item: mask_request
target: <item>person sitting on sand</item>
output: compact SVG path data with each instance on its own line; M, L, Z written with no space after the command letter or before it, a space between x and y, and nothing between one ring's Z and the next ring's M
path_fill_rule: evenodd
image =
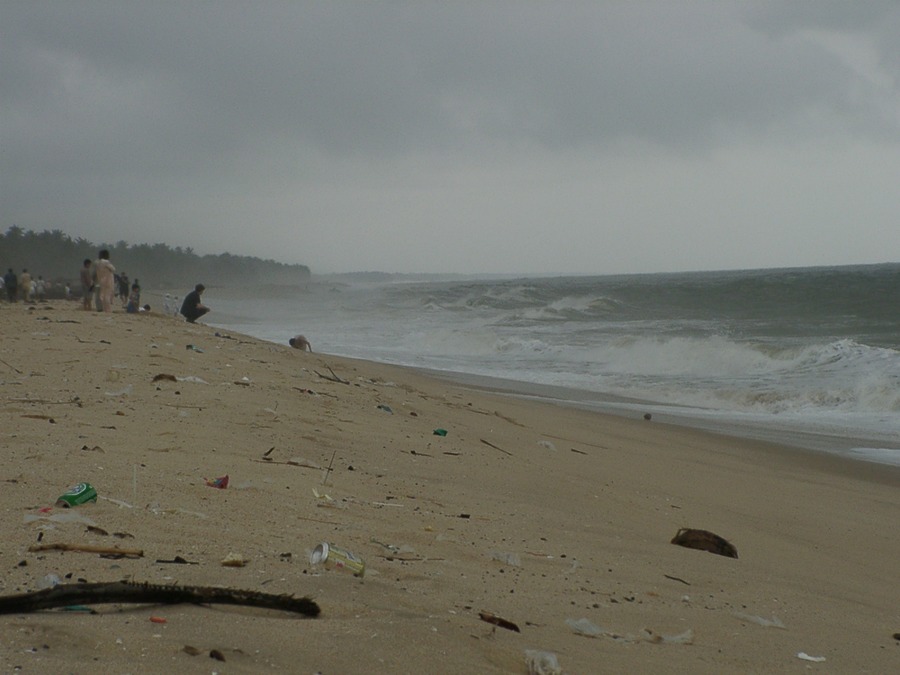
M140 287L138 283L134 283L131 287L131 290L126 307L126 313L136 313L140 311Z
M205 289L204 284L197 284L194 290L188 293L185 297L180 312L184 316L188 322L193 323L198 319L210 311L210 309L201 303L201 295Z
M294 348L299 349L303 351L307 351L312 352L311 343L302 335L297 335L289 339L289 345Z

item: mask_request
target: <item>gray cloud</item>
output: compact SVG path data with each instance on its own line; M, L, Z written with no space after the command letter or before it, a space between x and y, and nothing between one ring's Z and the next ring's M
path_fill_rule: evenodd
M543 241L548 223L575 241L594 242L598 206L629 217L621 192L665 194L676 182L658 168L703 175L694 202L707 205L732 188L716 162L764 146L783 162L768 169L788 181L799 177L784 168L784 154L831 146L824 163L841 163L841 149L888 145L896 150L900 135L900 97L897 86L900 9L895 3L791 2L506 2L460 3L277 2L155 3L69 1L0 3L0 190L7 223L37 229L67 226L89 237L168 242L216 251L224 243L234 252L293 259L331 269L369 267L421 270L428 242L442 242L441 269L489 270L495 257L471 254L473 240L496 246L514 236L523 252L496 271L604 271L562 246L551 261L545 244L528 254L528 240ZM742 262L723 252L704 258L635 257L634 269L784 263L761 253ZM632 201L635 241L649 239L673 213ZM743 190L753 193L766 184L740 170ZM338 257L333 251L350 239L362 252ZM599 200L601 179L621 191ZM321 244L305 250L291 240L301 230L303 242ZM818 262L797 250L797 264ZM685 222L710 216L676 213ZM463 241L445 241L447 231L457 233Z

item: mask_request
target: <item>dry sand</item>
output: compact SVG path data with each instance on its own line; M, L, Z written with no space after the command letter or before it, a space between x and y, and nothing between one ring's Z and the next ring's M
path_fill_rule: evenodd
M411 370L297 350L158 315L96 314L61 301L32 307L0 305L3 449L0 457L3 596L35 590L43 577L55 573L66 583L122 580L224 587L313 597L323 610L316 620L258 608L180 605L96 605L94 614L54 611L0 615L0 667L4 673L527 673L525 650L553 651L564 673L665 672L669 673L898 672L900 660L900 472L896 469L669 426L553 406L442 382ZM309 564L310 549L327 540L366 559L365 578ZM735 544L739 560L670 544L680 527L708 529ZM141 548L141 558L109 559L93 553L28 550L40 542ZM45 511L66 488L79 481L91 482L101 495L97 504ZM595 638L575 634L566 620L586 619L604 632ZM49 519L62 514L87 518L109 534ZM518 625L519 633L482 621L479 612L489 612ZM231 484L223 490L207 487L205 479L227 475ZM246 558L243 568L220 565L230 552ZM655 642L647 636L683 636L690 644ZM160 564L178 555L194 565ZM218 649L225 662L208 657Z

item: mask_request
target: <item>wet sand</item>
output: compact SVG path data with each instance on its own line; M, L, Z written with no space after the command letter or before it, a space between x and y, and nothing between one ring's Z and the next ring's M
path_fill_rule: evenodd
M67 583L128 580L312 596L322 609L317 620L256 608L180 605L95 605L96 614L54 611L0 615L0 662L4 672L389 673L449 672L527 673L525 650L553 651L565 673L620 672L891 672L900 658L899 538L900 470L648 421L611 416L483 390L398 367L304 352L159 315L96 314L60 300L35 307L0 305L3 452L0 457L3 596L32 590L50 573ZM364 578L309 564L308 553L323 540L347 549L366 560ZM713 531L736 546L738 559L672 545L669 541L682 526ZM39 542L141 549L142 557L112 559L76 551L29 551ZM78 481L93 483L101 499L68 511L52 507L59 494ZM482 621L482 611L511 621L518 632ZM580 620L597 637L580 636L566 620ZM247 561L239 568L220 564L231 553ZM223 491L205 483L226 474L230 484ZM160 563L178 556L193 564ZM61 514L83 522L57 522Z

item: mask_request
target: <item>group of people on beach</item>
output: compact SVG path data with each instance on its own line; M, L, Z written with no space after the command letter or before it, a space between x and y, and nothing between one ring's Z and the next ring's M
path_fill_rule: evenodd
M35 278L25 267L18 277L11 267L0 280L0 289L5 289L8 301L12 303L18 302L20 292L24 303L45 301L49 285L40 275Z
M149 310L149 305L141 306L140 302L141 286L136 278L129 288L127 275L118 273L110 260L108 249L104 249L99 252L97 260L93 261L88 258L84 259L79 277L82 294L82 308L88 312L93 306L97 311L111 312L117 296L121 298L124 307L128 313L136 313Z
M79 275L81 290L82 308L88 312L93 308L101 312L111 312L117 295L121 298L127 313L150 312L150 305L141 305L141 286L136 278L129 288L127 275L118 272L110 259L109 249L101 249L96 260L84 258ZM45 300L46 286L42 276L34 280L26 268L19 277L10 269L0 280L0 288L5 288L9 302L17 302L20 287L26 302ZM194 323L212 310L203 303L201 297L206 287L201 283L197 283L193 290L186 294L178 312L188 323ZM287 341L292 348L312 352L311 343L304 335L296 335ZM70 293L70 287L66 284L66 298ZM165 311L169 310L167 293Z

